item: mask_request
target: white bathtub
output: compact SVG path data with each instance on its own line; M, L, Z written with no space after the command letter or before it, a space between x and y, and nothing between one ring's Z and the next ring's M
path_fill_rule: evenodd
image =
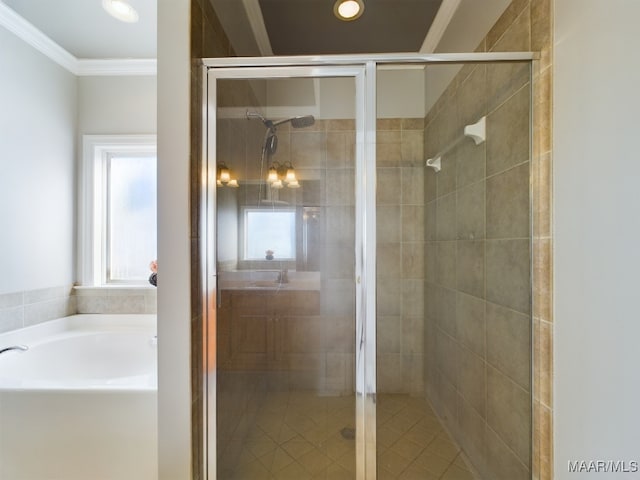
M0 480L157 480L157 388L156 315L75 315L0 335L0 349L15 345L25 345L30 348L26 352L11 351L0 354Z

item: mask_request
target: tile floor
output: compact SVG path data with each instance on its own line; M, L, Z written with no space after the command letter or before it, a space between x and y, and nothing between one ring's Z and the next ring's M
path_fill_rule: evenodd
M354 397L321 397L305 392L275 392L267 395L245 440L235 445L227 445L218 461L218 479L224 480L355 480L355 440L344 438L341 434L342 428L354 426ZM378 459L378 480L474 480L474 476L466 465L459 448L442 428L428 403L424 400L406 395L378 395L377 421Z

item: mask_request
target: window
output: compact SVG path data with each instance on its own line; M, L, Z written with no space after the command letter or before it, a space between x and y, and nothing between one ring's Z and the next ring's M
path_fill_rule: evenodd
M267 260L269 250L274 260L296 260L296 213L294 208L262 208L244 208L244 260Z
M82 181L81 221L80 230L80 275L82 284L96 286L112 284L145 284L149 275L149 262L157 257L157 226L156 222L157 176L156 147L155 136L85 136Z

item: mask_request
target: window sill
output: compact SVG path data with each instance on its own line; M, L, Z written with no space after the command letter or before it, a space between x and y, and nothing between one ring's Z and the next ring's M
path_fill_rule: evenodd
M103 286L74 286L74 293L78 296L89 295L93 296L98 295L115 295L119 296L136 295L156 295L157 291L156 287L149 285L107 285Z

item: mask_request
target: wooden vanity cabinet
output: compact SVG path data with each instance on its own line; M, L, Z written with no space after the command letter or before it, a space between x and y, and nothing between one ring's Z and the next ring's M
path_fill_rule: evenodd
M239 290L222 290L221 305L218 310L218 368L226 370L268 371L288 369L288 360L282 353L291 349L285 344L290 337L287 333L288 317L318 316L320 312L320 303L319 290L301 290L290 291L276 290Z

